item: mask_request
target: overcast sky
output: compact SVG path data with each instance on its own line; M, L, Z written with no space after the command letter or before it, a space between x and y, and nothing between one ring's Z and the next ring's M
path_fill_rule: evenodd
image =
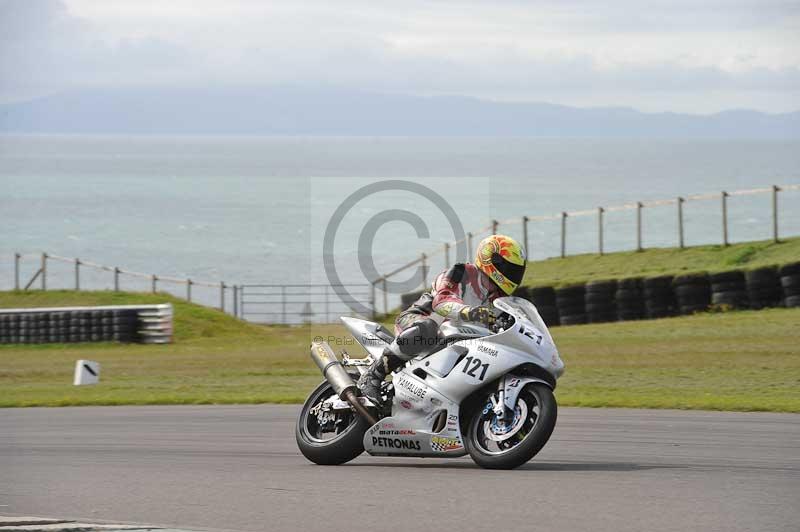
M0 0L0 101L20 100L76 87L182 86L291 84L346 87L383 92L468 95L497 100L554 102L578 106L627 106L648 111L716 112L723 109L749 108L773 112L800 110L800 1L754 0L676 0L648 2L642 0L464 1L313 0L293 1L237 0Z

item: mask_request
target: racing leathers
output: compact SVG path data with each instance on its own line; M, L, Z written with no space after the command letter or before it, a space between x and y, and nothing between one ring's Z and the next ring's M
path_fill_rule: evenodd
M457 321L491 321L491 317L477 309L489 307L492 301L502 295L500 289L482 272L472 263L457 264L439 274L432 284L432 291L424 293L411 307L400 313L395 322L395 329L398 334L422 319L433 319L439 325L446 319Z
M423 293L419 299L406 310L400 313L395 322L396 339L385 348L383 353L359 379L358 386L363 394L377 405L381 404L380 387L386 376L409 360L436 345L439 325L445 320L479 322L489 325L494 322L494 312L488 307L494 299L503 295L495 283L472 263L463 264L459 263L440 273L435 279L429 292Z

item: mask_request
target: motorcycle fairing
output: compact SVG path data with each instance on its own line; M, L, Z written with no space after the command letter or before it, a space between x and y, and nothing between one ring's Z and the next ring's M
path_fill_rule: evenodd
M380 324L358 318L350 317L340 317L341 320L360 345L375 359L380 357L384 348L392 341L388 338L381 338L385 335L380 334L381 328Z
M363 441L365 449L369 454L377 456L393 456L430 457L435 456L458 457L466 454L460 430L459 417L459 405L447 399L410 373L400 372L393 378L395 393L392 415L380 420L366 432ZM447 416L443 428L437 432L432 431L441 414Z

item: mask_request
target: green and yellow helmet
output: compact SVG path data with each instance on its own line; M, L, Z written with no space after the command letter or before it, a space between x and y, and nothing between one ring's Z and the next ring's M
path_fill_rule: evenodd
M520 244L512 238L502 235L492 235L482 240L478 247L475 262L476 267L482 271L507 295L511 295L523 280L526 264L525 252Z

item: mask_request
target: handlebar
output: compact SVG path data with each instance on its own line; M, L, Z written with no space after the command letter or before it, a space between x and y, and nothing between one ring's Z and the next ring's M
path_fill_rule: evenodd
M495 322L491 328L492 332L496 333L503 329L503 330L507 329L513 325L515 320L512 316L504 312L500 316L496 318Z

